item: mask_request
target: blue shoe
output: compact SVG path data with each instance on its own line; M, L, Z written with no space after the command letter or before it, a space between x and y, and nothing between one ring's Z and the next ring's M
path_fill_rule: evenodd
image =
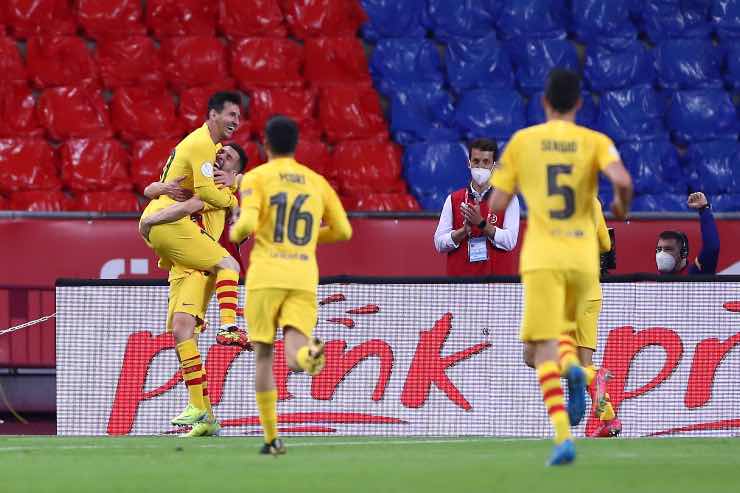
M546 465L549 466L566 465L572 463L575 459L576 454L573 440L569 439L554 447L552 454Z
M582 367L575 365L568 370L566 377L568 384L568 390L569 392L567 409L571 426L577 426L582 420L585 414L586 404L586 376Z

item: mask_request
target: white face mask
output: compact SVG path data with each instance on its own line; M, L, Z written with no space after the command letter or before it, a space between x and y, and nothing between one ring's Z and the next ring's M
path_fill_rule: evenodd
M657 268L659 272L671 272L674 270L676 263L675 258L670 254L666 252L662 251L657 253L656 254L656 262Z
M487 182L490 178L491 174L491 170L485 168L475 167L471 169L471 174L473 179L478 185L482 185Z

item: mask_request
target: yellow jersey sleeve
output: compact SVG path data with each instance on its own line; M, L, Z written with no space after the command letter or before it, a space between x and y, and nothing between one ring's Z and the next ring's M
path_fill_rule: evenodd
M599 170L603 170L610 164L621 159L614 143L609 137L601 133L597 133L596 144L596 153L595 157Z
M241 183L241 210L239 219L235 225L230 229L230 238L232 242L240 243L255 231L258 225L259 215L262 203L263 192L259 182L259 176L253 172L249 172L243 176Z
M514 194L517 187L518 174L517 151L517 147L519 139L517 138L518 134L515 134L507 145L500 161L500 168L493 173L490 183L493 187L507 193Z
M318 243L329 243L347 240L351 238L352 230L347 214L340 200L335 191L326 181L322 179L324 210L323 220L324 224L319 230Z
M601 204L598 199L594 199L594 204L593 208L594 214L594 219L596 227L600 253L604 253L611 250L611 239L610 239Z
M189 164L192 170L194 191L201 200L217 208L233 207L237 205L237 199L226 189L219 189L216 185L213 179L214 173L214 169L209 150L204 146L190 146L187 153Z

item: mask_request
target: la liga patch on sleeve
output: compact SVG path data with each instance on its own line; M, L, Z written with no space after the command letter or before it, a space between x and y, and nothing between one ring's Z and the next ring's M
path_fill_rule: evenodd
M212 178L213 176L213 167L212 163L208 162L204 162L201 167L201 172L204 177Z

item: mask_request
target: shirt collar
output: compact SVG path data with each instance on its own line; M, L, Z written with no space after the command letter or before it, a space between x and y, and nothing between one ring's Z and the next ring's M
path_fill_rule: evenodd
M475 200L480 201L483 199L487 198L488 194L492 191L493 187L489 184L489 185L483 192L479 194L473 187L471 182L468 186L468 191L469 195L473 197Z

